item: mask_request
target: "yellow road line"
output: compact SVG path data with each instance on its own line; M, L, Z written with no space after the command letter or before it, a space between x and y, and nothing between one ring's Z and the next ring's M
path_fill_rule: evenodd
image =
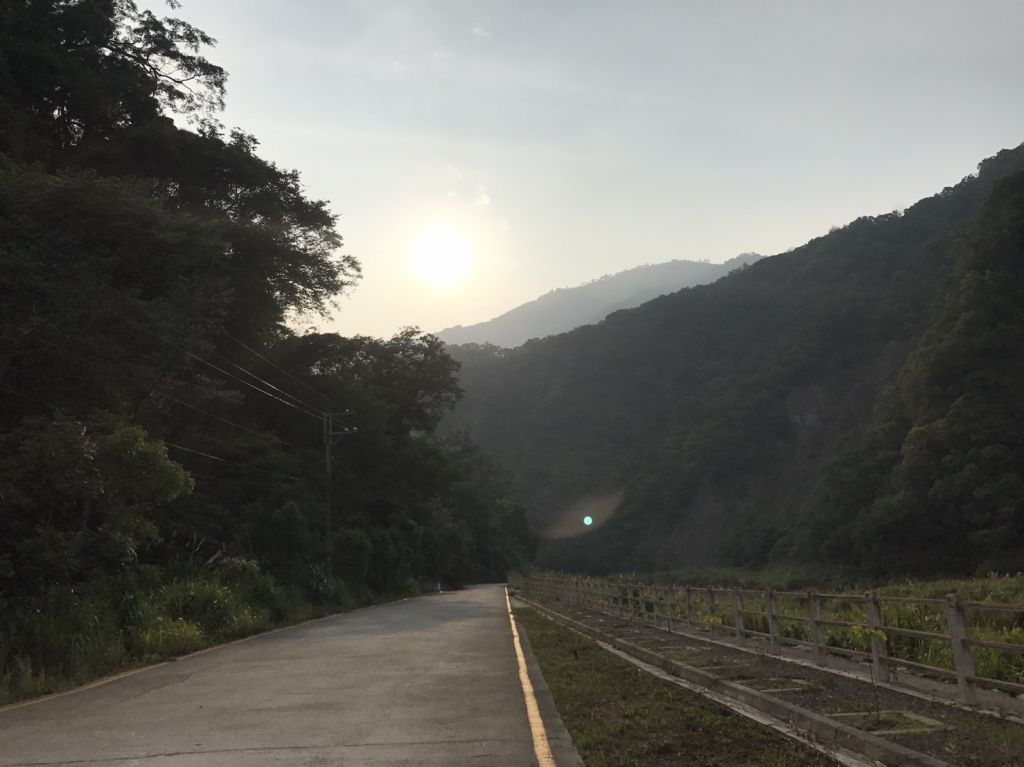
M544 725L539 710L532 684L529 678L525 659L512 610L507 587L505 593L507 609L518 665L519 677L524 696L533 742L534 751L539 767L556 767Z

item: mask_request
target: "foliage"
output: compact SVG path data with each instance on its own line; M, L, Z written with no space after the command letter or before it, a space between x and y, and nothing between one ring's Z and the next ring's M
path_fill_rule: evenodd
M1019 227L1021 200L1010 177L1024 169L1024 146L983 161L977 174L899 213L863 217L787 253L765 258L710 285L687 289L611 315L604 322L507 350L478 346L455 350L465 364L459 379L467 394L451 419L515 472L517 491L552 535L540 545L540 563L570 570L594 572L714 565L783 566L795 561L851 569L869 567L881 574L1020 569L1022 518L1020 434L1021 415ZM621 505L592 529L573 536L556 535L586 499L623 492ZM895 404L884 392L898 382ZM957 298L942 298L950 282Z
M1019 555L1024 545L1024 439L1018 426L1024 422L1024 363L1019 355L1024 331L1024 173L998 183L981 216L959 246L956 267L941 305L868 434L849 448L829 477L824 510L816 527L823 557L857 563L876 572L890 571L896 561L904 572L1019 571L1024 564Z
M530 557L534 543L522 508L510 501L507 478L464 437L441 435L437 426L460 396L455 364L438 339L410 327L388 340L293 331L288 320L325 315L360 276L359 262L342 252L336 217L326 202L308 198L298 174L260 158L257 139L240 129L225 130L213 117L223 100L227 73L204 56L214 40L183 20L158 17L129 0L61 1L6 4L0 23L0 288L0 680L0 698L48 691L135 661L171 655L322 613L418 590L421 584L503 578L506 570ZM331 527L327 528L322 426L325 411L352 429L333 450Z
M707 625L723 627L727 632L733 631L736 588L743 588L744 628L767 634L767 589L782 585L787 591L775 594L778 626L781 636L807 642L813 640L808 621L812 616L809 593L829 589L830 596L820 596L821 618L854 625L822 625L823 642L828 646L869 653L871 639L885 640L889 655L950 670L955 668L950 640L890 635L870 627L865 600L865 590L870 585L881 598L881 621L887 626L949 636L946 595L957 594L963 602L1003 605L1024 605L1024 575L960 579L898 580L886 582L876 580L846 581L845 587L832 580L794 584L773 583L767 573L740 573L735 571L711 570L689 573L677 579L671 573L622 575L612 579L577 579L574 586L603 609L617 614L618 607L598 598L610 584L613 591L630 585L634 618L649 619L654 612L680 619L689 618ZM967 627L972 639L1024 646L1024 611L1011 611L973 607L966 611ZM977 672L980 676L1024 684L1024 652L972 647ZM941 601L937 604L888 602L883 597L915 598ZM659 603L653 587L638 584L657 584L662 599ZM689 586L689 608L685 594Z

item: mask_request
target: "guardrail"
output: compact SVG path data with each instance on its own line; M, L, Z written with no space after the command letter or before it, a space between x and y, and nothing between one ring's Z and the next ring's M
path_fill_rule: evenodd
M827 667L829 654L870 661L878 681L891 681L895 667L956 681L960 701L976 705L978 688L994 689L1018 695L1024 694L1024 684L976 674L974 648L1024 656L1024 644L974 639L968 615L982 612L1013 613L1024 627L1024 605L963 601L954 593L943 599L887 596L871 591L861 594L656 585L619 580L541 573L524 577L520 586L529 595L541 597L623 618L634 619L671 631L679 623L732 634L742 642L753 636L767 640L769 651L778 654L786 645L811 648L816 665ZM920 608L934 619L940 614L945 618L945 631L912 629L885 621L886 607ZM938 643L951 649L951 668L913 660L898 651L908 642ZM829 643L828 629L837 628L847 636L860 637L870 649L861 650ZM863 612L864 620L848 620L826 617L829 605L839 605L838 614Z

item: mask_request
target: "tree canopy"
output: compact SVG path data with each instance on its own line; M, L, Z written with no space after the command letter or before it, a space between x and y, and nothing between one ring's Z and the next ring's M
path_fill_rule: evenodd
M539 555L548 566L606 572L731 563L755 567L798 558L888 572L963 572L986 567L1021 568L1016 541L1024 510L1015 489L1024 468L1012 430L1020 423L1017 314L1019 246L1010 177L1024 169L1024 147L984 160L977 174L901 212L863 217L787 253L764 259L706 286L690 288L611 315L604 322L509 350L485 346L453 347L466 395L451 418L514 471L517 491L537 513L536 523L549 533ZM584 530L582 504L622 493L621 505ZM953 557L942 546L966 540ZM896 402L883 393L899 380Z
M337 606L414 588L419 583L497 579L530 555L533 540L521 507L510 500L507 477L464 437L440 435L437 425L460 396L455 364L435 337L410 328L389 339L296 333L289 321L302 316L324 317L360 277L359 261L345 253L329 204L309 197L298 174L259 157L257 139L240 129L226 130L215 119L225 95L226 73L205 57L214 40L183 20L159 17L127 0L5 2L0 28L0 293L0 561L0 699L18 679L43 679L69 660L59 644L80 640L84 627L41 630L33 614L108 615L112 650L102 653L105 664L125 653L190 646L197 636L230 632L214 606L199 621L192 598L155 603L181 582L241 591L208 604L238 604L238 625L256 625L272 604L283 618L286 604ZM326 412L353 428L334 453L332 526L325 529L323 422ZM68 608L67 600L93 599L87 612ZM19 663L30 669L25 677L10 671Z

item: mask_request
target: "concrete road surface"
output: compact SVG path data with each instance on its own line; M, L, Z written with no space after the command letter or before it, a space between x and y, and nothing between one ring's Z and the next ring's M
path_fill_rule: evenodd
M537 764L502 586L482 586L460 591L405 600L308 623L208 651L90 688L0 710L0 765L144 765L148 767L204 767L284 765L497 765L512 767ZM558 767L579 764L527 649L529 672Z

